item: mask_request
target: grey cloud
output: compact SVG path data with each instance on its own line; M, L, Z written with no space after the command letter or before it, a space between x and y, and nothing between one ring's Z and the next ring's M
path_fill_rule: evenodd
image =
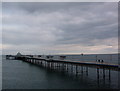
M33 12L32 13L36 11L38 11L42 12L40 11L45 12L54 12L60 10L65 10L63 9L69 10L73 8L75 8L75 9L80 7L82 10L87 10L88 8L89 7L94 5L98 5L103 3L102 2L98 3L90 3L84 2L80 3L76 2L63 2L65 3L61 2L18 2L20 3L16 2L12 3L11 1L11 3L5 2L3 2L3 9L13 9L11 10L20 9L25 10L29 12ZM85 7L86 6L88 7Z
M118 35L117 23L114 21L115 22L111 21L107 20L109 19L104 19L104 21L100 22L96 22L92 21L88 23L85 24L85 22L83 25L75 24L75 25L73 24L62 27L64 31L65 30L66 30L64 34L64 36L63 40L66 40L65 44L66 43L71 43L72 41L73 39L73 43L74 42L78 43L77 42L82 44L82 43L86 45L87 44L91 44L92 42L92 40L97 39L104 39L108 38L117 37ZM67 41L70 40L71 40L71 41ZM74 41L77 40L79 41ZM117 19L116 20L117 22Z
M90 46L94 46L103 43L103 45L112 45L107 43L103 42L104 40L118 37L117 35L118 31L117 26L117 3L77 3L55 3L49 2L45 3L39 2L41 3L36 2L26 3L19 3L15 2L17 3L3 3L3 43L9 45L40 45L40 46L44 45L49 46L53 45L54 48L54 46L63 45L68 45L73 44L77 45Z

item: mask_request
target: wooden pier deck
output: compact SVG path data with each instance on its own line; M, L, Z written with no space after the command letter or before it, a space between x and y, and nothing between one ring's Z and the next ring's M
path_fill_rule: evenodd
M56 60L55 62L61 61L59 62L61 62L74 64L78 65L82 65L92 67L98 67L103 68L103 67L107 69L118 70L120 70L120 65L116 64L106 63L95 62L81 61L75 61L63 60L65 61Z
M88 76L90 66L91 67L97 69L96 71L97 75L97 79L101 78L100 77L99 75L101 74L103 75L103 79L105 79L106 71L108 71L109 79L111 78L111 70L114 71L120 71L120 65L118 64L114 64L102 62L98 62L92 61L94 62L90 62L83 60L85 61L78 61L62 60L58 59L44 58L38 57L22 56L19 57L15 56L6 56L7 59L9 59L9 57L14 57L15 59L24 61L30 63L44 67L48 69L61 71L74 73L77 75L80 73L81 74L83 74L85 72ZM102 68L102 74L100 71Z
M29 59L33 60L31 59L38 61L42 61L40 60L53 63L64 63L68 64L79 65L77 66L81 65L79 66L85 66L98 68L111 69L112 70L119 71L120 69L120 65L119 64L115 64L103 62L104 63L98 62L92 61L94 62L88 61L75 61L67 60L53 59L48 59L36 57L30 57L24 56L20 58L25 59Z

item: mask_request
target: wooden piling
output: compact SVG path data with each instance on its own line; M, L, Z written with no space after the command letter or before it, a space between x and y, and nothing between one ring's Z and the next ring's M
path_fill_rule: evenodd
M66 70L68 73L68 64L66 64Z
M81 66L81 72L83 75L83 66Z
M76 75L78 75L78 65L76 65Z
M73 71L73 67L71 63L71 74Z
M62 63L62 71L64 71L64 63Z
M103 78L105 81L105 69L103 67Z
M86 74L88 77L88 67L86 65Z
M97 68L97 80L99 80L99 68Z
M53 69L53 62L51 62L51 69Z
M109 68L109 82L111 79L111 70Z

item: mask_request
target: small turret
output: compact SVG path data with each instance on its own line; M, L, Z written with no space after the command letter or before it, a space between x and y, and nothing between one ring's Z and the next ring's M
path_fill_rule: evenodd
M17 57L21 57L22 55L19 51L16 56Z

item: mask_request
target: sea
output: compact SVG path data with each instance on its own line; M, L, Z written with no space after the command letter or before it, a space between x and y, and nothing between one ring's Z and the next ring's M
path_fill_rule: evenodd
M105 71L106 76L104 80L103 78L103 75L100 75L99 83L98 81L96 73L97 74L96 68L89 68L89 71L87 76L83 71L83 74L80 74L76 76L75 74L71 74L71 73L50 70L40 66L28 63L23 61L17 60L10 60L6 59L4 55L3 55L1 60L0 61L2 64L2 66L0 66L2 69L0 72L0 76L2 73L2 83L0 83L1 86L2 84L2 89L118 89L119 86L118 81L119 83L118 75L118 71L115 71L111 70L111 79L109 79L108 70ZM94 62L96 61L96 57L97 55L97 59L104 60L104 62L115 64L118 64L118 54L88 54L84 55L66 55L66 59L64 60L77 61L83 61ZM54 55L53 59L59 59L59 56L61 55ZM102 74L102 68L100 71L100 74ZM45 57L45 54L44 56L41 57Z

